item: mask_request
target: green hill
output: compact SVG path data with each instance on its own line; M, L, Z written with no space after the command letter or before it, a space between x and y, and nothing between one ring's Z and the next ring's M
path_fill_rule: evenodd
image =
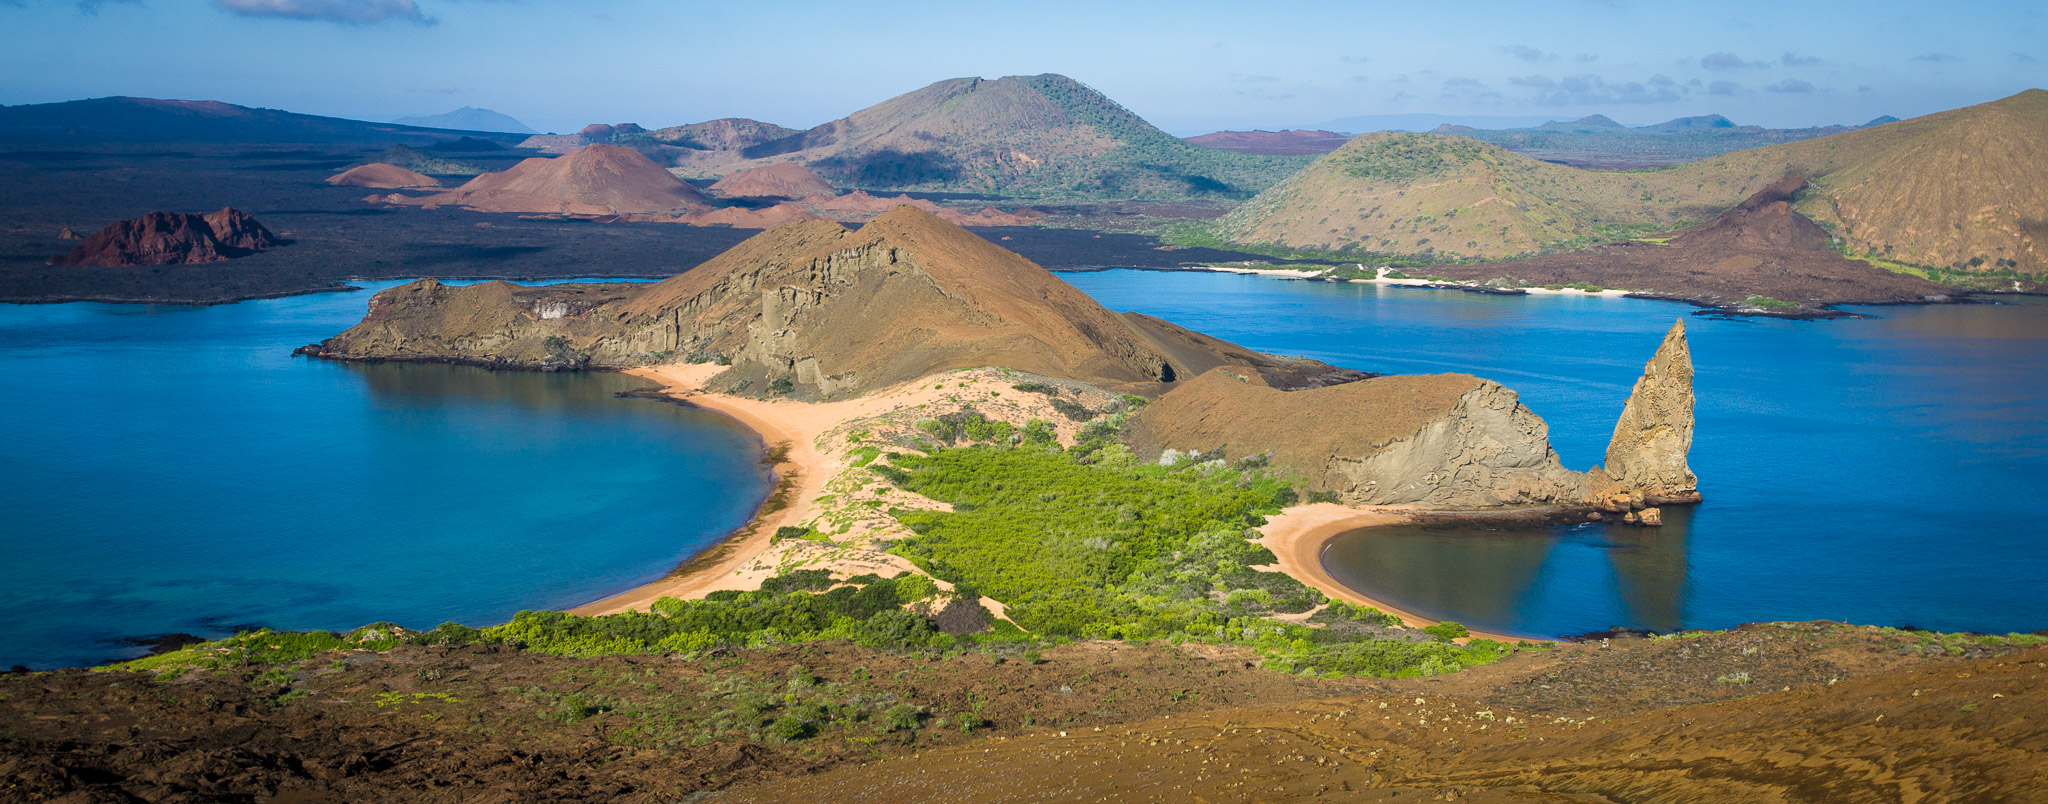
M1309 158L1234 153L1203 148L1172 137L1093 89L1063 76L1049 74L995 79L963 78L942 81L814 128L743 150L744 162L684 167L710 176L793 156L835 184L879 191L945 191L1048 198L1182 199L1197 197L1248 198L1310 162Z
M1998 101L1816 139L1730 153L1683 166L1653 171L1596 172L1543 162L1471 138L1439 134L1379 134L1360 137L1239 207L1216 224L1214 235L1234 245L1399 255L1429 259L1499 259L1595 243L1704 221L1786 174L1806 175L1812 184L1795 207L1838 237L1849 251L1921 266L2030 273L2048 269L2048 91L2031 90Z

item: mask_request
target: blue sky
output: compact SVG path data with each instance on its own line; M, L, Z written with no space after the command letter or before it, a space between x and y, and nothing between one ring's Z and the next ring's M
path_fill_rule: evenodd
M1300 125L1359 115L1417 112L1575 117L1598 112L1635 125L1715 111L1744 123L1785 126L1862 122L1880 114L1909 116L1981 102L2048 84L2048 16L2039 2L1657 2L1653 0L1563 0L1559 2L890 2L545 0L0 0L0 104L44 102L118 94L203 99L365 119L438 112L468 105L500 110L542 130L568 131L590 122L636 122L652 127L735 115L806 128L942 78L1056 72L1084 81L1173 133Z

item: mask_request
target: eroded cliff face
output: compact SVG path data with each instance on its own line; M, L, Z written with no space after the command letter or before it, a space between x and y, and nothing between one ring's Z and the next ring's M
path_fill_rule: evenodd
M1596 504L1607 510L1621 511L1668 504L1700 502L1697 479L1686 461L1693 438L1694 418L1693 370L1683 320L1675 323L1645 367L1621 413L1608 448L1604 465L1589 472Z
M1526 506L1597 509L1623 514L1628 523L1653 525L1662 520L1654 506L1698 501L1697 482L1686 463L1693 426L1692 370L1682 322L1668 333L1640 379L1617 424L1605 467L1582 473L1564 468L1548 440L1548 425L1500 384L1463 374L1390 376L1297 391L1269 387L1256 373L1232 367L1219 368L1180 386L1148 407L1133 420L1132 447L1150 458L1166 452L1218 454L1232 460L1261 456L1348 505L1416 504L1441 509L1481 509Z
M1160 398L1133 419L1132 440L1139 452L1153 458L1169 450L1198 453L1218 451L1231 460L1260 456L1307 481L1313 490L1330 493L1346 504L1421 504L1442 508L1489 508L1578 502L1586 496L1586 476L1563 468L1547 440L1547 425L1508 389L1493 382L1462 374L1388 376L1293 392L1271 387L1255 372L1227 366L1204 374Z
M1548 425L1519 401L1516 393L1492 381L1481 381L1479 386L1459 397L1456 403L1409 438L1394 441L1363 457L1337 456L1333 467L1349 484L1338 492L1345 501L1361 504L1419 503L1436 507L1477 508L1578 502L1586 497L1588 485L1585 475L1564 468L1547 439Z

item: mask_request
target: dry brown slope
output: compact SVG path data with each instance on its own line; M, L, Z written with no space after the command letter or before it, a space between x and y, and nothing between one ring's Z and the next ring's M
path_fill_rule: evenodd
M1548 164L1464 137L1433 134L1385 134L1360 137L1243 205L1220 222L1219 232L1235 242L1360 251L1496 259L1612 236L1614 224L1655 227L1709 218L1789 173L1811 177L1814 185L1796 207L1858 250L1932 266L2000 267L2000 259L2022 271L2048 271L2048 93L2035 88L1997 101L1816 139L1737 152L1663 171L1604 173Z
M1713 703L1657 708L1574 707L1541 713L1410 684L1407 690L1263 707L1193 713L1091 730L1044 731L743 786L724 795L736 802L805 800L825 796L844 802L931 800L979 802L1146 800L1169 801L1312 801L1629 802L1682 804L2033 802L2048 783L2048 733L2037 724L2047 714L2048 650L2038 648L2006 657L1892 669ZM1610 684L1654 701L1658 683ZM1711 674L1690 683L1715 687Z
M815 195L833 195L837 191L811 170L792 162L781 162L734 172L722 178L710 187L711 191L730 197L769 197L802 198Z
M441 182L431 177L399 166L382 163L371 163L354 167L326 179L327 183L339 186L350 186L383 189L395 189L415 187L439 187Z
M1835 250L1829 234L1795 209L1792 201L1805 182L1794 176L1769 186L1708 223L1680 232L1664 243L1632 242L1495 263L1431 267L1431 273L1469 281L1511 280L1533 286L1590 284L1681 298L1708 305L1739 308L1755 295L1799 304L1796 314L1827 314L1826 307L1834 304L1912 302L1946 298L1951 289L1912 275L1887 271L1862 261L1845 258Z
M815 398L854 395L958 367L996 366L1142 392L1224 363L1255 366L1288 385L1359 376L1308 361L1273 358L1151 319L1116 314L1028 260L918 209L905 207L880 216L856 232L826 221L801 222L772 229L683 274L650 286L566 286L519 288L495 282L455 289L428 280L379 293L363 322L310 351L339 358L436 360L547 368L642 365L691 358L728 360L732 367L710 383L714 389L758 393L786 380L788 391Z
M391 198L394 203L461 206L481 211L595 215L666 212L707 208L713 205L707 197L633 149L602 144L586 146L560 158L530 158L503 172L483 174L453 190L414 198Z

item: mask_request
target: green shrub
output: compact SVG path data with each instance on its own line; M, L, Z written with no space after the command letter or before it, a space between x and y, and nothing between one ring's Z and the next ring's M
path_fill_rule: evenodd
M1446 642L1470 636L1469 630L1461 624L1454 621L1444 621L1425 627L1422 631L1438 639Z
M918 707L906 703L895 705L886 710L875 720L874 727L877 732L884 733L915 730L920 727L924 712Z
M769 731L771 735L785 742L801 740L814 735L817 730L817 723L795 712L790 712L778 717L771 725Z
M408 639L411 644L422 645L460 646L477 643L483 640L483 635L480 630L453 622L444 622L433 629L412 634Z

